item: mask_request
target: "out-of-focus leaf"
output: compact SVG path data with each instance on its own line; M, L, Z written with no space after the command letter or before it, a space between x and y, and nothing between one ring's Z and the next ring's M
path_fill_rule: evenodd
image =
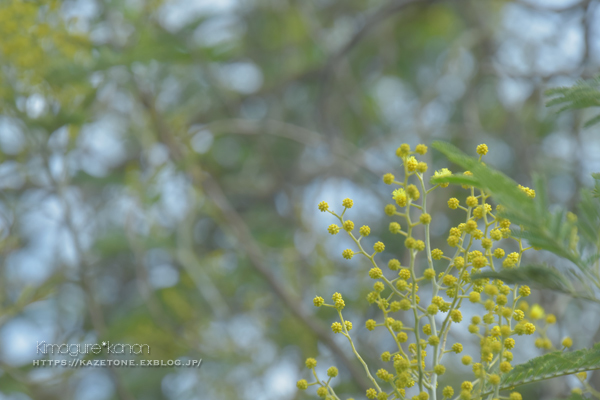
M583 278L575 276L575 273L570 273L571 277L567 276L559 271L555 268L547 265L532 264L519 267L515 269L503 269L499 271L484 271L473 275L472 279L488 278L493 279L499 279L507 283L516 284L527 284L540 289L548 289L558 291L569 295L576 298L580 298L600 303L600 299L595 296L592 289L588 287L581 287L575 288L573 284L573 280L584 282Z
M516 365L509 373L503 375L500 390L506 390L512 387L580 372L585 371L600 369L600 343L589 349L583 349L571 352L565 352L557 351L534 358L523 364Z
M582 109L600 106L600 78L586 80L581 80L571 87L560 87L547 90L546 95L551 97L556 96L546 103L546 107L558 106L562 106L557 112L559 113L568 110ZM600 122L600 114L585 122L585 127L591 126Z
M471 176L460 174L462 175L454 175L442 177L432 177L430 181L431 183L435 184L448 183L465 185L474 186L479 188L483 185L475 178Z

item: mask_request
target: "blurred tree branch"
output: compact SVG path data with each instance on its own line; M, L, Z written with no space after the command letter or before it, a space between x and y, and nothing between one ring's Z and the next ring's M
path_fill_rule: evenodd
M363 390L369 389L370 384L356 363L352 361L334 340L328 330L315 318L305 311L298 299L275 277L266 264L260 246L254 239L247 225L231 204L214 178L202 170L201 166L196 163L188 164L183 166L196 187L201 188L220 213L219 217L224 222L223 226L233 233L253 267L268 284L273 292L291 312L298 319L343 362L351 374L355 383ZM158 133L160 140L168 147L170 156L175 163L185 162L185 157L174 136L154 106L154 101L151 96L136 86L141 102L148 113Z

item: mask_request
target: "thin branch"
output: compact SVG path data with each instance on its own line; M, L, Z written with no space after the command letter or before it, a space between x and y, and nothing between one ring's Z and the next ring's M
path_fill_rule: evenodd
M371 30L387 19L398 13L411 4L420 3L433 3L433 0L398 0L394 1L391 1L379 9L370 16L364 22L335 54L331 56L326 64L326 68L331 69L355 47Z
M266 264L261 250L251 233L245 222L230 203L218 184L213 178L203 171L197 163L187 164L187 171L194 185L202 189L220 213L220 217L224 222L224 226L230 229L242 247L249 260L251 265L268 284L271 289L291 312L297 318L321 341L339 358L348 369L357 385L364 391L371 386L356 365L333 339L329 331L311 315L304 310L299 300L289 292L281 282L275 277ZM157 111L150 96L144 93L136 85L136 88L144 106L151 117L153 124L157 130L160 139L169 149L169 153L174 163L179 163L185 158L180 147L164 121Z
M585 0L577 2L573 4L559 7L549 7L536 4L533 4L528 1L524 0L520 0L516 2L525 7L538 11L551 12L555 12L559 13L571 11L580 8L587 8L591 0Z

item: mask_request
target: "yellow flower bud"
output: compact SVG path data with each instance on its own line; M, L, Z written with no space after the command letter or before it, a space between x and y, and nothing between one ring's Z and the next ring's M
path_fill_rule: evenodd
M383 176L383 182L389 185L390 185L394 182L395 178L393 174L389 173L388 173L384 175Z

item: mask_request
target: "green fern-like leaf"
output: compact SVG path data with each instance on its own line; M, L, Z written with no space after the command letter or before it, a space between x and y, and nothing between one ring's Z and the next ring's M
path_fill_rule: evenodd
M559 113L568 110L582 109L600 106L600 77L594 79L578 81L574 86L568 87L560 87L551 89L546 91L546 95L554 98L550 99L545 105L549 107L561 105L561 107L557 112ZM594 125L600 122L600 115L598 115L587 121L584 126L586 127Z
M493 199L505 207L499 215L512 221L512 236L526 240L529 245L551 252L569 261L576 266L580 273L569 272L567 277L572 280L559 285L549 279L534 279L538 271L526 271L538 286L547 284L546 288L557 290L582 297L593 298L590 287L592 283L600 287L600 281L592 267L598 258L593 256L600 251L594 248L584 251L585 242L577 243L577 227L588 242L594 244L599 243L600 209L598 202L590 191L584 192L580 206L580 218L575 222L565 210L559 209L553 212L549 211L545 180L540 176L533 176L537 195L535 199L530 198L518 188L518 184L504 174L485 165L477 159L466 155L451 144L442 142L434 142L432 146L446 155L451 161L472 172L472 177L458 175L434 179L436 183L445 182L463 184L468 183L492 194ZM597 174L597 191L600 195L600 174Z
M588 397L581 394L576 393L572 393L566 400L590 400L591 398L592 397Z
M431 183L436 184L446 183L466 185L473 186L479 188L483 187L479 180L471 176L459 174L460 175L454 175L443 177L431 177Z
M592 176L595 181L595 185L593 190L592 191L593 197L598 198L600 198L600 173L592 173Z
M505 269L498 271L485 271L473 275L472 279L488 278L493 279L499 279L507 283L518 284L528 284L537 288L555 290L569 295L572 297L588 300L600 303L600 299L596 298L593 291L587 283L584 277L572 271L564 273L551 266L534 264L522 266L516 269ZM578 283L576 288L574 283Z
M590 349L583 349L571 352L563 352L559 351L546 354L542 356L534 358L525 363L517 365L507 374L503 375L500 386L500 390L507 390L513 387L521 385L585 371L600 369L600 342Z

